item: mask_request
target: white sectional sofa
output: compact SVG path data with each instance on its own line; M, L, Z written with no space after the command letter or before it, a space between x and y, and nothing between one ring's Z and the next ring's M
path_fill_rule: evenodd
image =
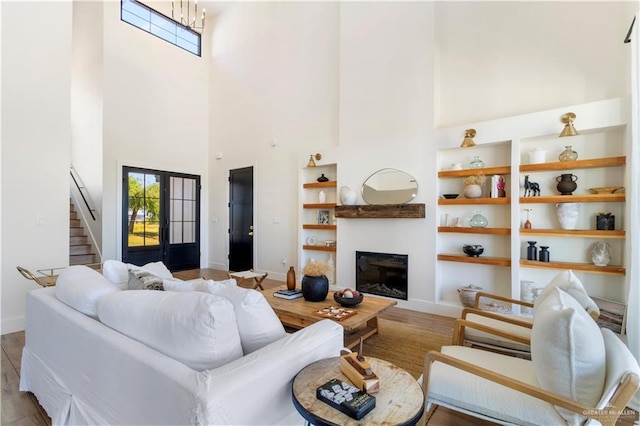
M222 425L300 424L304 422L291 403L291 383L297 372L314 361L338 355L343 345L343 330L338 324L326 319L293 334L267 329L257 320L255 329L251 329L251 304L259 305L258 312L265 307L259 301L265 299L258 292L244 293L232 303L224 297L203 292L186 292L142 290L126 290L108 282L100 273L73 266L59 277L57 286L30 291L27 298L26 340L22 358L20 390L34 393L55 424L146 425ZM236 314L245 320L239 328ZM227 282L225 292L234 293Z

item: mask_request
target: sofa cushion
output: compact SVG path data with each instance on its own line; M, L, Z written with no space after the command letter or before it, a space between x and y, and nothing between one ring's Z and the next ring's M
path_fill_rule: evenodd
M598 326L579 303L565 292L556 287L540 302L534 314L531 338L531 355L537 380L542 388L590 406L596 406L603 391L606 369L606 358L604 341ZM557 407L559 413L571 424L580 424L586 417Z
M231 279L220 281L208 280L204 278L198 278L196 279L188 280L184 281L175 279L163 279L163 286L165 291L174 291L181 292L196 291L214 293L218 290L220 290L227 286L236 286L236 282L235 279Z
M97 301L103 296L110 293L118 292L120 289L112 284L103 276L95 270L83 265L75 265L67 268L60 273L56 282L56 296L59 300L80 312L93 317L97 317Z
M133 290L113 294L103 297L98 304L99 319L106 325L184 364L197 371L202 371L218 367L243 356L233 307L229 301L222 297L200 292L186 292L182 293Z
M571 296L595 319L600 315L600 311L597 305L589 296L581 282L571 270L567 270L557 274L547 285L536 299L534 306L534 312L536 308L536 305L542 301L556 287L564 291Z
M233 304L244 354L248 354L284 337L286 333L282 324L277 316L261 292L232 285L226 285L214 290L214 294L221 296L229 300Z
M130 278L129 273L129 269L140 269L145 270L154 275L162 279L169 279L173 278L172 274L162 262L151 262L141 266L131 264L127 264L117 260L110 260L103 262L102 273L108 281L124 290L130 289L129 284ZM140 286L140 283L134 283L134 286ZM132 288L136 290L141 288Z
M145 269L130 267L128 271L128 290L163 290L163 280L161 277L157 276Z

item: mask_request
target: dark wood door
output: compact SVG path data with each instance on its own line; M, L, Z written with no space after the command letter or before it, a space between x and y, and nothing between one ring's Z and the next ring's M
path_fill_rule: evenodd
M247 167L245 168L230 170L229 183L230 183L229 196L229 270L234 271L240 271L253 269L253 167Z
M122 258L123 262L139 265L161 260L171 271L200 268L200 176L171 172L128 167L124 167L123 171Z

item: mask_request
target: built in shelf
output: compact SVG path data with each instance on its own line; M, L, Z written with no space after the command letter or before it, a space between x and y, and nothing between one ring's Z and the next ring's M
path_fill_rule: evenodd
M336 246L332 246L314 245L303 245L303 249L306 250L311 250L327 252L336 252Z
M416 203L412 204L394 204L372 205L346 205L336 206L335 211L335 218L425 218L425 204L421 203Z
M308 204L303 204L303 208L306 209L327 209L334 208L336 207L336 203L306 203Z
M620 266L598 266L593 264L587 263L559 262L545 262L520 259L520 265L524 267L537 268L568 270L580 271L584 272L620 276L625 276L625 268Z
M611 239L624 239L626 234L624 230L573 230L551 229L520 229L519 231L521 235L541 235L555 237L573 237L588 238Z
M521 204L528 203L528 204L535 203L562 203L585 202L624 202L626 198L624 193L615 193L613 194L591 194L569 195L540 196L522 197L519 198Z
M487 227L483 228L467 227L444 227L440 226L442 227L438 227L438 232L458 233L471 234L478 234L501 235L511 235L511 228L491 228Z
M336 230L338 226L331 224L328 225L324 224L303 224L303 229L325 230Z
M442 198L438 199L438 205L474 205L497 204L510 204L512 198L506 197L499 198L462 198L448 199ZM541 198L540 196L535 198Z
M490 175L511 174L511 166L500 166L498 167L494 167L475 169L454 170L442 171L438 172L438 178L450 178L463 177L475 175Z
M446 261L468 263L483 264L497 266L503 266L507 267L511 266L511 260L507 258L491 257L486 256L472 257L462 254L450 254L445 253L441 254L438 254L437 259L442 261Z
M571 161L546 163L521 165L519 169L522 172L551 171L557 170L578 169L605 167L612 167L621 166L626 164L626 156L620 156L618 157L599 158Z
M337 182L335 181L328 181L324 182L317 182L305 183L303 184L303 188L308 188L306 189L315 188L326 188L337 187Z

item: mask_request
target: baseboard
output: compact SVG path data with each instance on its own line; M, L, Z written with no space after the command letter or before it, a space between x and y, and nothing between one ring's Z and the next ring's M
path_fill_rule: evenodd
M25 316L17 317L8 319L0 320L0 334L7 334L15 332L24 331L25 327Z

